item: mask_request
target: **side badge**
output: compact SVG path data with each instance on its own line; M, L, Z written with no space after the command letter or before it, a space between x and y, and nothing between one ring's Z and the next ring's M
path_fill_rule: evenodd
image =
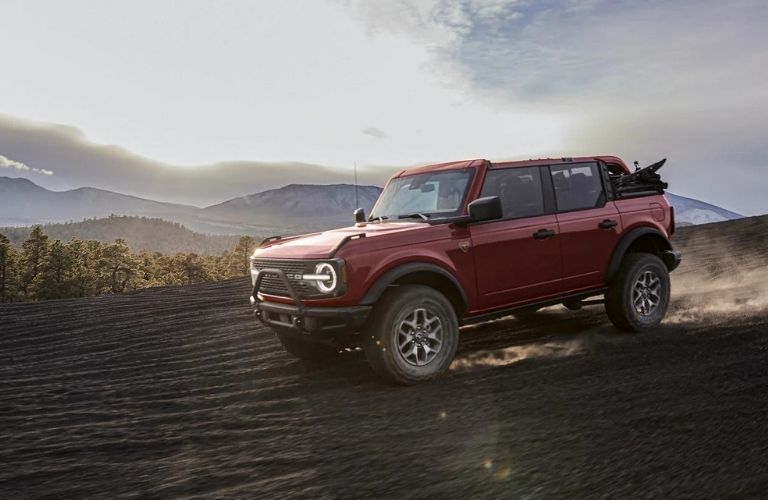
M470 241L461 241L457 244L462 252L466 253L470 250L471 246L471 245Z

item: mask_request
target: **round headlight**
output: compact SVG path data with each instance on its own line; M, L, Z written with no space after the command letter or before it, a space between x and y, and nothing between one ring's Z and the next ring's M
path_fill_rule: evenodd
M336 288L338 281L336 272L332 264L326 263L319 263L315 269L315 274L323 276L327 276L328 278L316 282L318 288L321 292L328 293L333 292Z

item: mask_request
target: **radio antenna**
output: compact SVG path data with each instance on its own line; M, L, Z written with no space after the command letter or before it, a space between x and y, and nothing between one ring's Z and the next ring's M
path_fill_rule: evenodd
M355 208L359 208L358 184L357 169L356 160L354 163L354 174L355 196Z

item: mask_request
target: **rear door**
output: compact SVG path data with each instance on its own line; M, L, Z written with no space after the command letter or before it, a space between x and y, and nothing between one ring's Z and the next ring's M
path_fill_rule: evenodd
M610 194L606 192L605 173L598 162L568 163L551 165L549 169L554 189L562 253L562 283L564 291L573 291L600 286L605 283L605 274L613 251L622 233L622 225L620 216Z
M549 183L548 172L545 167L510 167L488 169L480 197L499 196L504 214L503 219L473 224L470 229L476 271L478 295L481 310L533 301L556 293L560 289L561 266L559 233Z

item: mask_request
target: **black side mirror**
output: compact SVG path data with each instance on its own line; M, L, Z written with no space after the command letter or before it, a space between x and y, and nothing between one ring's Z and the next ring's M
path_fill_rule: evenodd
M502 218L503 215L501 202L499 196L490 196L476 199L468 205L468 210L469 216L472 222L484 221L498 219Z
M355 222L358 223L362 223L366 222L366 218L365 213L363 208L357 208L353 213L355 217Z

